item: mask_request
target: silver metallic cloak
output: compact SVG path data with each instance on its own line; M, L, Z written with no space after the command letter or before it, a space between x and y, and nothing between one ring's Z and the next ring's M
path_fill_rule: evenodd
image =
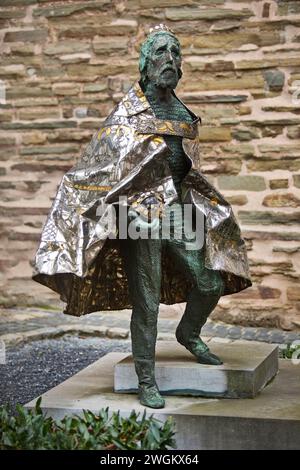
M127 280L119 250L119 240L107 236L107 211L99 217L95 212L102 203L109 211L110 205L119 204L119 196L127 196L128 202L132 205L150 195L155 195L167 205L176 199L177 195L168 163L169 149L162 136L175 134L183 137L183 149L192 162L192 166L182 183L184 203L191 203L205 215L206 235L205 265L211 269L220 270L225 283L224 295L238 292L252 285L250 277L245 243L231 206L200 172L200 159L198 134L200 119L187 108L195 119L192 124L157 119L137 81L95 134L83 153L80 163L71 168L63 177L53 204L42 232L40 243L35 258L33 279L59 293L62 300L67 303L65 313L78 316L95 311L131 308ZM176 269L166 253L162 259L161 303L171 304L185 301L191 288L185 274Z

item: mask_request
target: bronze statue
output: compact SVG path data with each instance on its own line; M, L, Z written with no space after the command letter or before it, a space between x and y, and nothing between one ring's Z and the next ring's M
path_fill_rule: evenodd
M174 91L182 75L180 44L173 32L162 24L152 30L142 45L139 65L141 76L107 118L101 128L95 133L83 154L80 162L64 175L43 231L35 262L34 279L56 291L67 304L65 312L77 316L97 311L132 308L131 328L132 350L139 386L140 403L153 408L162 408L165 402L158 389L155 379L155 351L159 303L173 304L187 301L186 308L176 331L176 339L194 355L199 364L222 364L222 360L213 354L199 336L202 327L222 296L241 291L251 285L245 243L230 205L199 171L199 146L198 134L200 119L176 97ZM182 214L188 205L193 209L192 226L195 230L195 217L200 213L203 217L204 244L200 248L188 249L189 240L185 234ZM135 229L158 221L159 237L131 237L128 228L132 224ZM161 226L165 208L172 208L170 222L172 235L168 238L161 237ZM111 209L115 209L117 224L112 224L107 231L107 219ZM122 217L128 223L122 237L119 222ZM184 233L181 238L175 234Z

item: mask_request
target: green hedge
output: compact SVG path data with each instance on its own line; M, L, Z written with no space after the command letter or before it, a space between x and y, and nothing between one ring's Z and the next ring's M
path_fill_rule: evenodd
M279 350L279 357L285 359L300 359L300 343L296 341L293 343L288 343L284 349Z
M10 414L7 407L0 407L0 450L6 450L10 449L43 450L47 449L72 450L151 450L176 448L174 437L175 433L173 419L169 418L163 423L151 416L146 418L146 411L139 420L140 414L132 411L129 417L124 418L114 411L109 417L109 408L103 409L97 414L83 410L83 416L74 415L65 417L61 420L56 420L51 417L47 417L41 410L41 398L39 398L34 409L29 410L18 404L16 416Z

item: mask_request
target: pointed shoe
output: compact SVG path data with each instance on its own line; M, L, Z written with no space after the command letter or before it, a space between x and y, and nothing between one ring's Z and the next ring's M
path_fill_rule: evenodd
M163 397L161 395L156 385L148 386L150 385L139 385L139 390L138 394L140 402L143 405L152 408L163 408L165 405L165 401Z
M206 344L202 340L200 337L189 342L185 342L179 334L176 334L177 341L181 344L194 355L198 363L206 364L211 365L222 365L223 363L220 358L211 352Z

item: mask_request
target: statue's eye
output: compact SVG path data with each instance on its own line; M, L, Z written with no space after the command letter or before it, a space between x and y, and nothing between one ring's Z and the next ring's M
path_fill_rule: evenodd
M164 52L164 48L160 48L156 50L156 55L162 55Z

